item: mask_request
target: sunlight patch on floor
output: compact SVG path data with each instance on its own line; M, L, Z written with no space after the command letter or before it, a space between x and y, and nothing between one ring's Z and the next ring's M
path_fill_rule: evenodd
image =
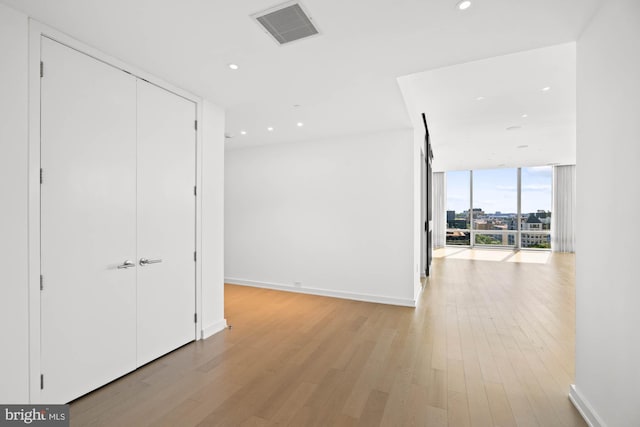
M541 251L519 251L506 261L509 262L531 263L540 264L545 264L549 261L551 256L551 252Z
M519 251L492 249L476 249L453 247L449 246L435 249L433 253L434 258L460 259L471 260L501 262L522 263L544 264L548 263L551 257L551 252L541 251L531 251L523 250Z
M433 253L433 257L436 258L443 258L451 255L456 253L468 250L469 249L464 248L454 247L443 247L435 249L434 249Z
M513 251L509 250L488 250L468 249L449 256L446 258L453 259L465 259L469 260L492 261L503 261L513 255Z

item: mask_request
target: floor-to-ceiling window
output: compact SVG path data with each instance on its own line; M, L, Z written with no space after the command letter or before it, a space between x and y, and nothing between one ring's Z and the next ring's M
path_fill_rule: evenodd
M518 169L487 169L472 171L473 207L472 235L475 246L516 246L517 230L517 193Z
M501 247L543 249L550 249L552 167L538 167L491 169L467 171L449 171L446 176L447 186L447 233L446 244L483 247Z
M522 168L521 177L521 206L522 210L521 223L521 248L542 248L547 249L551 248L551 219L552 191L552 167L548 166L536 167Z
M452 171L446 173L447 202L446 207L447 228L446 237L446 245L461 245L466 246L470 245L470 219L469 215L470 197L470 171Z

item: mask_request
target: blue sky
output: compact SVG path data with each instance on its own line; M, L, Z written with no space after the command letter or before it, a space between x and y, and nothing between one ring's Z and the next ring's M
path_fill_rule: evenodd
M517 169L490 169L474 171L474 208L481 208L488 213L499 211L505 213L515 213L517 209ZM522 168L522 213L536 212L538 209L551 210L551 204L552 168L548 166L540 167ZM453 171L447 173L447 210L453 210L459 212L469 209L469 171Z

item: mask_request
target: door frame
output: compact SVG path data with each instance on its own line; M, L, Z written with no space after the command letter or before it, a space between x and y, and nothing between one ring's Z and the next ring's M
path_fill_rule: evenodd
M428 242L427 229L426 225L428 220L427 209L427 191L426 187L427 183L427 175L426 152L424 145L420 149L420 205L421 217L420 252L420 277L425 279L427 268L427 246Z
M113 67L118 68L195 103L196 107L196 119L199 125L196 131L196 171L195 184L198 189L196 197L196 209L195 250L198 255L195 262L195 311L197 315L194 330L194 340L201 340L203 335L202 317L202 267L201 263L202 245L201 229L202 219L202 159L202 125L203 99L176 87L150 74L99 51L33 19L29 19L29 73L28 78L29 86L28 189L28 244L29 334L29 394L31 403L47 403L41 401L40 384L41 365L40 292L40 248L40 145L41 141L40 128L40 74L41 38L46 37L92 57Z

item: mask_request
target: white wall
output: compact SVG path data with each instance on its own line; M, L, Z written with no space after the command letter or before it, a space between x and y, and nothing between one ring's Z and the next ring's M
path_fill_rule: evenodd
M227 151L225 169L225 278L227 282L405 305L414 305L413 282L413 132L408 130L354 136L309 142L290 143Z
M205 100L203 114L202 164L203 168L202 185L200 194L202 199L202 252L201 256L202 276L202 334L205 338L225 327L224 310L224 192L223 184L224 180L224 136L225 116L224 111Z
M0 340L0 403L24 403L29 401L28 378L28 250L27 246L28 236L27 222L28 204L27 192L28 138L28 106L27 102L28 92L27 70L28 64L28 22L27 17L0 4L0 201Z
M413 204L412 208L413 216L413 250L412 279L414 300L417 300L422 289L420 280L425 270L425 260L422 253L423 249L424 229L422 206L423 202L423 186L422 165L423 159L421 154L424 146L425 131L423 124L422 127L414 127L412 131L412 164L413 168L412 181L412 188Z
M606 0L577 42L577 56L577 214L576 341L576 379L572 395L595 424L613 426L640 426L640 282L638 278L638 238L635 230L640 204L638 164L640 160L640 17L640 3L636 0ZM618 228L624 225L633 225L632 229Z

